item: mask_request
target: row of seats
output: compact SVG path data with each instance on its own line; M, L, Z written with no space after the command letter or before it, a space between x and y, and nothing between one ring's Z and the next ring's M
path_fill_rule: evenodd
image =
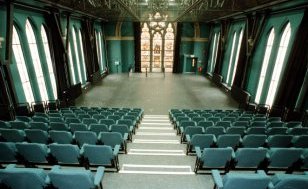
M46 144L50 143L69 144L77 144L79 147L86 143L89 144L106 144L114 147L115 143L121 145L123 150L126 151L126 143L129 138L129 131L126 126L115 125L111 127L111 132L106 128L98 133L90 131L78 131L74 132L74 136L72 133L65 131L50 131L48 132L40 130L32 129L34 130L29 130L21 131L23 130L5 129L0 129L1 137L1 141L8 142L25 142Z
M28 125L24 126L22 126L24 122L18 126L9 128L0 128L2 130L18 130L23 131L31 129L32 130L53 131L51 130L58 131L68 131L73 133L76 131L93 131L97 133L97 134L102 131L107 131L112 129L110 128L116 125L117 125L125 126L130 132L134 132L135 128L136 130L136 126L134 126L130 120L117 120L119 121L115 122L112 120L103 120L99 123L92 123L88 125L87 125L83 123L72 123L68 124L55 122L50 123L49 125L45 123L39 122L32 122Z
M115 168L118 172L119 168L118 154L120 149L120 145L115 145L113 149L111 146L105 145L98 145L84 144L81 149L77 145L69 144L59 144L55 143L47 145L43 144L33 143L6 143L0 142L0 159L1 163L20 163L29 166L45 164L52 165L65 165L84 166L88 169L90 167L103 165L103 166Z
M0 188L23 189L42 189L46 188L57 189L92 189L97 188L103 189L102 182L104 175L105 167L98 167L95 173L93 173L89 170L77 169L62 169L61 166L56 165L52 167L51 171L47 172L45 170L38 168L22 168L18 167L14 164L10 164L4 169L0 169Z
M287 135L273 135L269 136L263 135L247 135L241 139L241 135L231 134L221 135L217 138L211 134L196 134L191 137L188 134L187 139L187 154L191 152L195 147L206 148L215 147L222 148L227 147L231 147L236 150L238 147L249 148L256 148L260 147L275 148L279 147L282 148L292 147L299 148L308 148L308 135L295 136Z
M287 129L287 130L283 128L273 128L267 129L258 127L254 127L246 129L247 128L241 127L232 127L225 130L225 128L216 126L207 127L207 128L202 127L198 126L189 126L184 129L186 130L182 130L181 135L182 142L186 140L187 136L187 135L191 136L195 134L212 134L218 137L221 135L229 134L233 134L240 135L242 138L246 135L253 135L251 134L258 135L269 135L267 136L276 135L290 135L294 136L303 135L308 135L308 128L297 128Z
M271 170L284 170L288 173L292 173L294 170L298 170L302 169L306 170L308 167L308 150L300 148L272 148L268 149L264 148L240 148L235 152L231 147L223 148L205 148L201 151L200 147L195 147L197 156L194 172L198 173L199 170L217 169L221 169L227 172L231 169L250 169L254 170L261 169L267 172Z
M306 171L303 175L289 174L276 174L271 177L267 175L263 170L259 170L255 173L228 173L222 177L218 170L212 170L211 172L214 183L214 188L221 189L238 189L242 188L242 189L246 188L253 189L292 189L290 188L297 189L306 189L308 184L308 176Z

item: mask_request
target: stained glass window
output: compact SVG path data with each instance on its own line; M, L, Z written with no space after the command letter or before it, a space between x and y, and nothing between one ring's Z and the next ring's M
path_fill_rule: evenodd
M175 38L173 25L164 21L152 21L148 23L142 23L141 44L141 70L144 72L146 69L150 72L161 72L164 67L166 72L172 72L173 64L174 40ZM158 12L155 16L160 15Z

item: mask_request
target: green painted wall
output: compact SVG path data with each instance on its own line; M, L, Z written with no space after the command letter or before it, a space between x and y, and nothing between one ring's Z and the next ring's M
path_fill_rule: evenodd
M134 64L134 42L133 23L131 22L124 22L120 24L118 23L112 22L114 23L109 23L106 25L104 27L107 43L107 55L109 66L109 72L112 73L117 73L128 72L129 67ZM119 65L117 65L117 62L119 62Z
M269 62L269 66L267 70L267 74L265 79L264 88L268 89L270 82L271 78L271 74L273 71L281 36L284 28L287 22L290 21L291 25L291 36L288 49L286 54L285 61L288 59L289 52L293 44L299 24L300 24L303 16L303 11L296 11L282 14L273 15L267 20L259 42L254 53L251 66L248 72L248 80L247 84L246 89L252 96L251 100L254 100L259 80L255 78L259 78L262 66L264 54L265 52L265 48L270 30L274 27L275 33L275 37L271 55ZM264 103L266 99L267 93L266 89L261 96L260 103ZM281 76L283 74L284 69L283 67Z
M200 23L199 24L200 31L194 31L198 29L196 28L195 27L195 23L183 23L182 28L182 38L180 46L180 72L189 72L189 65L183 65L186 64L191 64L190 61L186 61L185 57L187 57L187 55L193 55L198 58L198 62L197 67L204 67L206 59L207 59L206 54L206 50L208 47L209 28L206 24ZM201 36L196 36L197 33L201 34L199 35Z

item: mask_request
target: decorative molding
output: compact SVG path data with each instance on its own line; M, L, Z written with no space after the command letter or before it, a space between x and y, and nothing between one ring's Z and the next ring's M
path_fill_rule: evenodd
M208 38L196 38L192 37L194 38L187 37L183 37L182 36L181 41L185 41L198 42L208 42Z
M125 41L133 41L134 39L134 37L128 37L114 36L106 36L106 40L109 41L122 41L120 40Z

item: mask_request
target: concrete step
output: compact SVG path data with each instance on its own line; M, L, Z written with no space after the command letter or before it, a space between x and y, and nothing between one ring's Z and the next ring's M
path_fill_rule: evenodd
M180 165L142 165L128 164L124 164L119 172L120 173L125 173L144 174L154 174L179 175L194 175L194 172L193 172L191 167L190 166Z
M148 135L144 136L140 135L133 135L133 140L140 139L158 140L180 140L180 136L175 135L171 136L167 135L168 136L158 135Z
M186 150L186 145L184 144L178 145L180 144L163 144L147 143L146 144L140 143L129 143L127 144L128 150L132 148L133 149L153 149L170 150Z

